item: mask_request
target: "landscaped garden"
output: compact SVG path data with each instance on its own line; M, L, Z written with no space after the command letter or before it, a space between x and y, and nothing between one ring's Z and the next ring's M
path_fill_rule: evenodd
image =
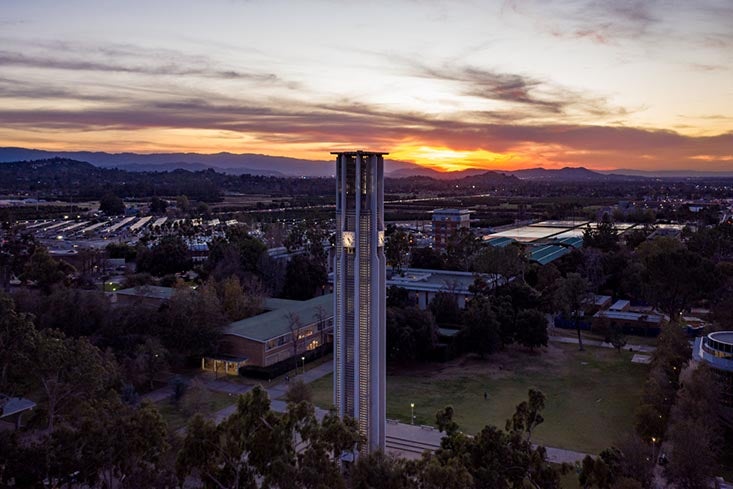
M531 353L524 349L511 349L482 360L474 357L465 357L441 364L430 364L396 370L387 375L387 417L410 423L412 402L416 424L434 424L434 414L439 409L451 404L455 410L455 419L463 430L470 433L476 432L487 424L503 427L514 411L517 404L527 398L528 389L537 388L546 395L545 421L534 431L533 440L549 446L591 453L597 453L633 430L634 412L639 402L650 366L631 363L632 353L610 349L589 347L584 352L579 352L576 345L551 343L546 351ZM332 404L332 375L312 383L315 405L326 408Z

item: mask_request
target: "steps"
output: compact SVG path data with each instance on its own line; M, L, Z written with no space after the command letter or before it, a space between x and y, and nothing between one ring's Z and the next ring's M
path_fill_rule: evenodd
M433 443L417 441L399 437L387 435L385 438L385 442L386 448L406 452L412 453L420 456L425 450L434 451L439 448L439 445Z

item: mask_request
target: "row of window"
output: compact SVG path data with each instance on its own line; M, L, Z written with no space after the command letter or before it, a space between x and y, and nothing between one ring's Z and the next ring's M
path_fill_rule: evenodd
M309 337L316 333L333 327L333 318L329 318L328 320L316 323L304 328L300 328L297 333L298 341ZM288 333L281 336L267 341L266 346L266 351L292 342L292 333Z
M703 345L704 350L709 353L719 358L733 359L733 345L727 343L723 343L715 340L708 337L709 338L704 338Z

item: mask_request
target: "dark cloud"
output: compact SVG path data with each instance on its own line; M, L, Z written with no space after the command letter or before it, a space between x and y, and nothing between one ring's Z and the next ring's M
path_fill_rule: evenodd
M188 66L175 61L168 61L146 64L124 64L110 61L83 59L79 57L62 57L42 55L29 55L8 51L0 51L0 66L17 66L29 68L49 69L79 71L116 72L131 73L147 75L192 76L231 79L242 79L263 82L272 82L278 80L277 76L273 74L247 73L233 70L225 70L202 66Z
M495 71L457 64L439 67L433 67L413 62L402 62L410 67L407 73L436 80L445 80L460 84L462 93L466 95L523 106L524 110L516 111L514 106L510 111L503 112L499 111L482 114L486 118L494 116L496 121L505 120L513 115L516 121L568 114L571 110L600 117L628 115L627 109L610 107L603 97L592 97L587 94L565 88L551 82L537 78L518 74Z
M701 166L693 158L703 155L709 165L730 163L729 159L733 153L733 133L710 137L685 136L672 131L649 130L637 128L560 124L524 125L509 123L486 123L436 117L417 113L393 113L377 107L347 102L333 105L290 105L265 106L217 102L200 99L182 99L171 101L79 111L67 110L35 110L31 111L0 109L0 122L6 127L58 130L76 130L172 128L214 129L245 133L274 144L331 142L335 144L356 143L387 148L402 141L417 141L461 150L484 149L496 152L525 151L528 146L553 147L559 161L570 161L591 166L644 168L650 165L659 168L674 168L680 165Z

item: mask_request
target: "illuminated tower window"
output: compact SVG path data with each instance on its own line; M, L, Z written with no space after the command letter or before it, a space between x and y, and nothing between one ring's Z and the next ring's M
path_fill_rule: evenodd
M385 337L386 319L385 298L386 263L384 255L384 228L383 153L356 151L336 153L337 210L336 249L334 268L334 309L335 313L334 344L334 403L341 416L348 415L357 419L360 432L366 440L361 452L365 453L384 448L386 415L386 348Z

